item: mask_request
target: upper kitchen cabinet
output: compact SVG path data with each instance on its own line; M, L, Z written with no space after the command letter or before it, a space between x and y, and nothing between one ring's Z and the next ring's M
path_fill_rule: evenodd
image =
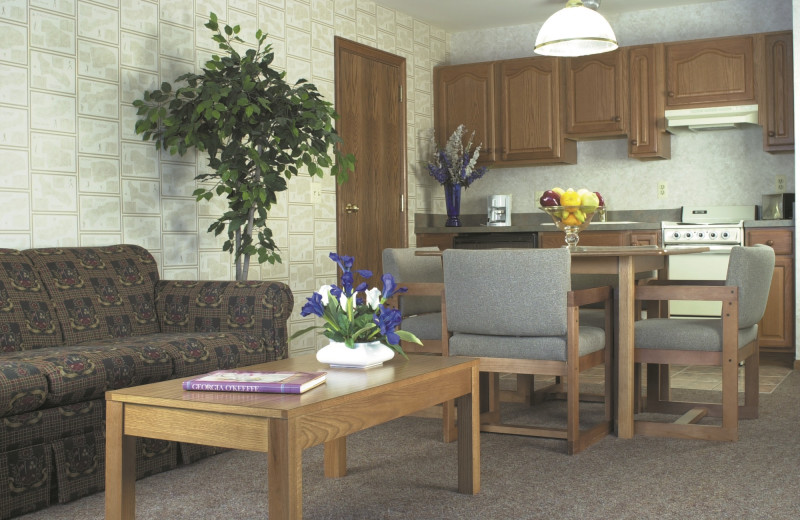
M756 104L756 95L754 73L754 42L752 36L735 37L700 40L666 44L666 108L671 109L748 104Z
M514 166L519 165L551 163L562 163L575 164L577 160L577 148L574 140L565 139L562 126L563 61L553 57L532 57L497 62L498 74L497 118L498 140L501 147L498 165Z
M567 59L565 108L566 120L566 135L573 138L617 137L625 135L627 130L627 85L625 65L626 53L620 49L612 52Z
M764 129L764 150L770 152L783 152L794 151L793 57L792 44L792 31L777 33L770 33L763 35L764 43L763 68L764 80L764 91L759 104L761 109L761 122Z
M628 82L630 115L628 153L630 157L643 160L652 159L669 159L671 151L670 134L666 132L664 114L665 107L664 82L664 44L645 45L628 48Z
M495 65L491 62L478 63L452 66L436 67L434 71L435 99L435 130L438 142L443 145L456 128L462 123L470 133L475 130L474 143L482 145L478 164L493 164L497 159L497 152L495 126Z

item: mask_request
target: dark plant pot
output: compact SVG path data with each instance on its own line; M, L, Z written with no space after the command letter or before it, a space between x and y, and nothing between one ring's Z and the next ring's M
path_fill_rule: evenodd
M448 227L457 227L461 226L460 215L461 190L462 186L460 185L444 185L446 206L448 218L445 224Z

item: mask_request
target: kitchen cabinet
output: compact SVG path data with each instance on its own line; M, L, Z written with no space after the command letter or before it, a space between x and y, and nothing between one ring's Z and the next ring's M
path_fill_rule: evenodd
M625 135L627 131L627 77L625 63L627 54L621 49L611 52L568 59L566 67L566 95L565 99L566 135L573 138L615 137Z
M501 146L499 165L517 165L561 162L575 164L577 160L576 142L564 138L562 127L563 61L553 57L532 57L498 62L498 136Z
M664 77L664 44L638 46L628 48L628 82L630 119L628 137L628 157L640 159L669 159L671 154L671 143L670 134L666 132L664 113L665 108Z
M643 245L660 245L660 230L654 230L604 231L588 230L580 233L579 238L579 246L620 246ZM564 232L539 232L539 247L544 248L555 248L564 246Z
M672 109L749 104L757 103L756 97L754 67L754 36L740 36L742 37L718 38L665 44L666 60L666 109Z
M449 137L460 124L464 124L469 132L475 131L474 144L481 146L478 164L493 164L497 158L495 123L495 64L491 62L478 63L452 66L436 67L434 71L435 99L435 130L438 143L443 146Z
M758 228L746 230L746 245L764 244L773 248L775 252L775 266L766 309L764 316L758 326L759 343L761 350L794 352L794 318L795 314L794 303L793 230L783 228Z
M563 135L562 106L564 73L562 60L550 57L533 57L473 64L437 67L434 74L435 90L435 129L441 145L461 122L470 130L476 130L474 142L483 144L479 163L497 167L563 163L573 164L577 162L577 144Z
M442 250L453 248L454 237L457 235L454 233L416 233L416 241L417 247L428 247L435 246Z
M794 151L794 105L792 31L777 33L763 34L764 46L763 62L764 90L760 104L762 124L764 132L764 150L768 152L787 152Z

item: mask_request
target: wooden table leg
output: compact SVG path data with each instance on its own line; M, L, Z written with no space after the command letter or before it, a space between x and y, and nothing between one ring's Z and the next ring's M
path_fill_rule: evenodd
M460 493L469 494L477 494L480 490L480 431L479 388L478 367L474 366L471 371L471 393L462 396L457 399L457 418L458 438L457 442L458 462L458 489Z
M106 520L133 520L135 516L135 494L136 456L135 452L136 438L124 435L124 403L107 400L106 421L105 516Z
M633 437L634 383L633 371L634 367L634 316L635 304L634 297L635 281L633 256L619 256L619 288L617 366L617 433L619 438L628 439Z
M268 511L270 519L283 520L300 520L302 516L302 450L296 441L297 437L292 420L272 419L269 422L268 481Z
M324 473L326 477L333 478L343 477L347 475L346 458L346 435L328 442L324 443Z

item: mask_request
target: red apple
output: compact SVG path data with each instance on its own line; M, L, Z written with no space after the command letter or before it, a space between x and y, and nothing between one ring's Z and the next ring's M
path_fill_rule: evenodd
M555 191L551 190L547 190L542 195L539 200L540 205L544 207L551 206L560 206L560 196Z
M598 198L600 208L601 207L605 206L604 198L602 196L599 192L594 192L594 193Z

